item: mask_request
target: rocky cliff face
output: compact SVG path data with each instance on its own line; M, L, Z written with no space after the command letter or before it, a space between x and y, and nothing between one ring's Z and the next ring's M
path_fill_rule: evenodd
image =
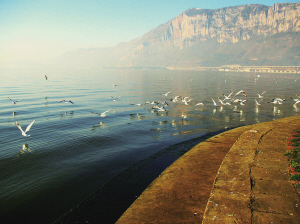
M262 5L246 5L234 7L230 7L213 10L191 9L186 11L162 27L166 28L160 33L161 37L157 40L168 42L172 45L182 48L190 46L199 41L206 41L210 39L216 39L220 43L224 43L228 42L235 43L243 40L247 40L254 36L263 35L265 36L283 32L300 32L300 3L296 3L292 4L288 3L284 3L280 4L275 4L270 7Z

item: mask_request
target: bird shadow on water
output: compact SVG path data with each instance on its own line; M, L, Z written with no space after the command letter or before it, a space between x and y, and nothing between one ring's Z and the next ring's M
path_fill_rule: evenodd
M63 223L65 224L70 223L115 223L127 209L148 186L151 182L161 174L167 167L197 144L225 131L225 130L208 133L190 140L179 143L163 149L151 156L133 165L126 170L115 177L101 187L101 188L94 192L67 213L54 222L54 224ZM227 131L236 127L225 129Z

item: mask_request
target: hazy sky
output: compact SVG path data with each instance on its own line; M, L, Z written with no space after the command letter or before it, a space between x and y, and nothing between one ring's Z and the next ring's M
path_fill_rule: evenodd
M59 56L65 52L75 50L79 48L86 48L114 46L120 42L126 42L141 36L154 28L169 21L189 8L215 9L218 8L248 4L262 4L270 6L275 3L281 3L285 1L263 0L185 0L74 0L0 0L0 62L10 62L22 60L40 60L47 59ZM298 2L291 0L287 2L293 3Z

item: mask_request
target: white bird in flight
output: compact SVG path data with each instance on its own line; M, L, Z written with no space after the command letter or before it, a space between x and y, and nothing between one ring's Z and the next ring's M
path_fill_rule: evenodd
M227 97L224 93L223 96L225 97L223 101L226 100L231 100L230 96L234 93L232 91Z
M172 91L167 91L169 92L163 94L161 95L168 96L168 94Z
M244 94L243 95L247 96L244 90L241 90L234 95L236 96L240 94Z
M156 111L166 111L166 108L164 106L160 107L156 105L151 108L154 109Z
M214 104L214 106L218 107L218 105L212 97L212 100Z
M60 101L59 102L59 103L63 102L68 103L74 104L75 103L70 100L62 100Z
M25 134L28 132L35 121L34 119L34 121L30 123L27 127L25 131L24 132L20 125L16 120L16 124L18 128L19 128L22 134L25 138L26 139L31 135Z
M170 100L174 102L178 102L178 101L181 96L175 96L175 98L173 99Z
M300 103L300 100L296 100L298 101L295 101L294 105L296 105Z
M262 100L262 99L259 101L258 102L255 98L256 105L258 106L262 104L260 103Z
M185 105L189 105L190 101L194 98L190 98L192 99L186 100L184 101Z
M100 115L101 117L105 117L107 114L111 109L108 110L102 113L100 113L90 112L92 113Z
M112 96L110 97L114 100L112 101L116 101L122 96L119 96L115 98Z
M249 101L247 100L240 100L240 105L244 106L245 104L245 102Z
M262 92L264 93L258 94L257 92L257 94L259 98L263 98L263 94L267 91Z
M20 102L22 100L18 100L14 101L10 98L8 97L12 102L12 104L14 104L15 106L16 102Z
M267 103L280 104L280 105L283 104L283 101L285 101L285 99L280 98L277 98L273 99L269 102Z
M201 102L196 104L195 105L195 106L199 106L200 105L205 106L205 104Z
M135 105L140 106L145 105L143 103L139 103L135 104L134 103L130 103L130 105Z
M102 115L99 116L104 117L107 115L107 114L111 109L108 110L100 114Z

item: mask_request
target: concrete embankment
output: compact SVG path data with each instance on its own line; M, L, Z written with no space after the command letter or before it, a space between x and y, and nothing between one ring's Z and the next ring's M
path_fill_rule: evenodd
M283 154L287 149L287 139L294 130L300 128L300 117L298 116L236 128L213 137L197 145L177 160L156 178L119 219L117 223L250 223L299 223L300 217L300 204L295 190L289 179L289 164L287 159Z

